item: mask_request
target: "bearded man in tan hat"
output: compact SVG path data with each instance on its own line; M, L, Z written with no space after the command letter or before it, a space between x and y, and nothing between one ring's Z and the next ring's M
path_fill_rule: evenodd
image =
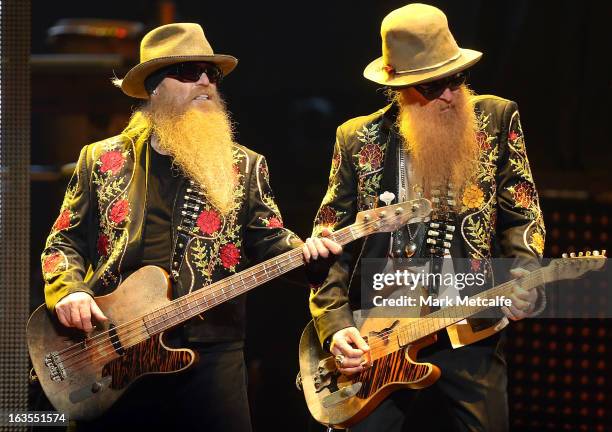
M106 317L92 297L110 293L131 273L145 265L155 265L164 268L171 276L174 297L179 297L240 271L253 264L300 246L306 261L342 251L338 244L328 239L309 239L305 244L284 226L270 187L268 169L264 157L234 142L231 121L217 87L222 79L236 67L237 59L229 55L215 54L198 24L167 24L149 32L141 42L141 62L115 83L128 95L145 100L120 135L84 147L42 256L46 304L63 325L89 331L95 322L105 321ZM104 430L119 425L197 427L209 431L247 431L251 429L246 389L246 373L243 355L245 328L245 297L241 296L220 305L202 317L194 318L170 335L176 345L196 350L200 360L189 371L166 379L158 377L144 379L102 417L84 428Z
M439 274L454 265L454 273L484 272L490 285L492 258L504 257L512 261L510 273L517 278L538 266L543 250L545 232L537 195L526 154L523 134L516 103L494 96L477 96L465 85L466 71L482 57L480 52L459 47L449 30L446 15L436 7L420 4L410 4L387 14L382 23L382 56L368 65L364 72L365 78L387 87L392 104L374 113L349 120L338 128L328 189L315 220L314 235L326 228L337 230L353 222L357 211L377 206L382 193L401 201L421 197L432 199L434 210L430 221L409 225L391 235L379 234L348 246L330 270L326 280L311 291L310 308L321 345L333 354L342 373L352 374L364 371L364 353L371 350L355 326L352 310L367 307L364 298L372 288L361 286L360 261L369 258L387 258L384 271L397 268L397 263L425 263L429 272ZM352 431L459 430L503 431L508 429L505 361L503 351L503 332L499 332L509 321L537 314L544 306L544 290L527 290L514 282L510 306L438 333L438 342L423 350L419 360L431 362L440 367L443 375L434 385L421 391L397 390ZM425 296L436 298L448 287L432 282L422 287ZM460 293L462 297L474 294L467 288Z

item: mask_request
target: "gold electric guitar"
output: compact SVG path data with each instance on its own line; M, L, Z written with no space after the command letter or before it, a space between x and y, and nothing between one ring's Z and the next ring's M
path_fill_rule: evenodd
M508 297L512 290L514 281L508 281L471 297L468 305L456 305L443 308L419 318L378 318L377 307L367 310L358 310L353 313L356 326L371 348L365 359L368 367L359 374L348 376L338 373L333 356L322 350L312 320L306 327L301 337L299 352L300 371L297 384L302 388L311 415L321 424L332 427L350 427L365 417L394 391L400 389L420 389L432 385L440 376L440 368L430 363L415 362L419 349L436 342L436 333L490 307L491 303L502 296ZM531 290L545 283L561 280L578 278L587 272L601 269L605 263L605 253L596 252L584 255L568 257L552 260L550 264L532 272L521 279L521 287Z
M95 418L109 408L133 382L148 374L171 373L185 370L196 361L195 353L188 349L171 349L164 344L163 332L285 273L302 265L303 261L301 248L297 248L175 300L170 300L170 282L165 270L154 266L143 267L131 275L110 294L94 299L109 320L89 334L65 327L42 305L33 312L27 326L27 343L34 370L45 393L55 408L75 420ZM431 204L426 198L378 208L358 213L355 223L332 234L331 238L342 245L374 233L394 231L408 223L420 222L431 213Z

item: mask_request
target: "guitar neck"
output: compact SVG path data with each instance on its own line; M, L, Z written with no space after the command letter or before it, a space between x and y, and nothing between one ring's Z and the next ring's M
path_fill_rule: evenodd
M297 248L265 261L248 269L217 282L172 301L169 305L147 314L143 319L149 335L153 335L182 323L218 305L234 298L281 275L301 266L304 262L301 248ZM370 233L365 227L354 224L331 234L329 238L343 245Z
M464 303L443 308L416 320L412 320L407 324L400 326L395 330L394 347L385 348L384 353L376 353L373 357L377 358L399 349L419 339L437 332L476 314L491 308L490 303L503 296L508 297L512 291L515 281L509 281L464 299ZM559 279L555 273L556 265L550 265L533 271L521 280L521 286L530 291L540 285Z

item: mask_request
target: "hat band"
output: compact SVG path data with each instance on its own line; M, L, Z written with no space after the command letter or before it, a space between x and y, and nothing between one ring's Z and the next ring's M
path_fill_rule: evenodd
M396 70L395 69L394 74L400 74L418 72L434 69L445 65L459 58L461 54L460 50L456 55L449 59L431 66L420 68L405 70Z

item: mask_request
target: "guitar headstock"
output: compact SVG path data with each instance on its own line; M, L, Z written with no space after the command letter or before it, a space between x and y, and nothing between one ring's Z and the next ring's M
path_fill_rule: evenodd
M385 206L370 210L362 211L357 214L355 224L361 229L366 231L366 235L378 232L391 232L396 230L409 223L421 222L430 214L432 209L431 202L426 199L423 198Z
M581 276L590 271L594 271L601 270L604 266L606 262L606 250L602 250L601 253L597 250L595 251L580 252L576 255L575 253L563 254L562 258L553 260L553 261L556 266L556 271L559 279L573 279Z

